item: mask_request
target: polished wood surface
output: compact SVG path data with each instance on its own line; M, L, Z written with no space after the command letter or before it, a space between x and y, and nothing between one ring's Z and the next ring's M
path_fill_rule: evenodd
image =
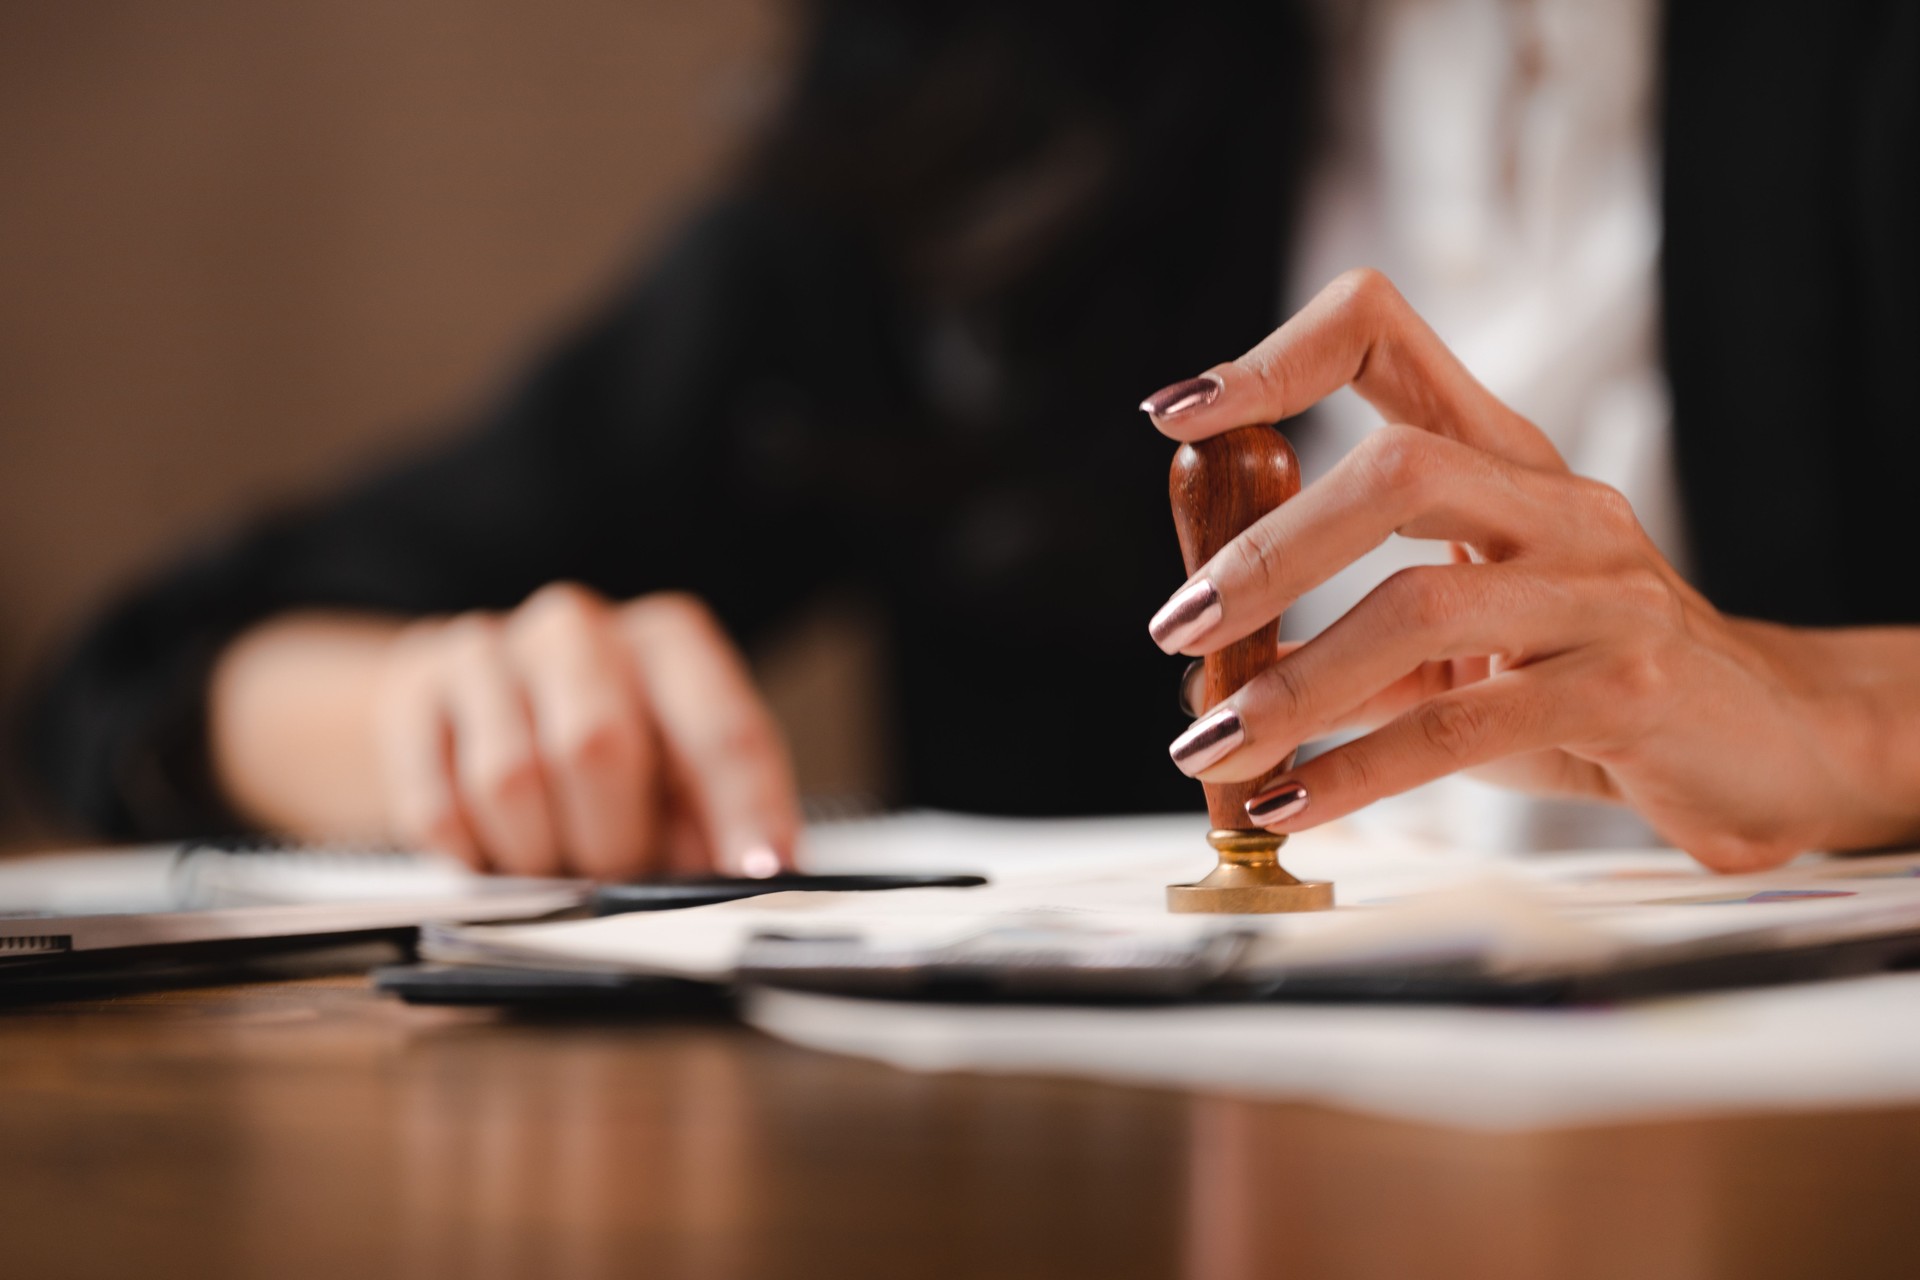
M935 1277L1186 1277L1197 1280L1285 1277L1657 1278L1908 1277L1920 1272L1920 1110L1714 1119L1520 1135L1457 1132L1291 1106L1063 1081L919 1075L790 1048L723 1021L514 1020L483 1011L417 1010L375 996L360 976L345 974L0 1011L0 1275L27 1277Z
M1182 444L1170 468L1169 495L1186 571L1190 576L1247 527L1299 492L1301 485L1297 460L1288 440L1272 427L1259 426L1236 429L1206 440ZM1203 687L1196 711L1212 708L1276 662L1279 622L1277 618L1246 637L1205 657ZM1264 785L1265 778L1243 783L1204 785L1211 825L1218 830L1252 829L1243 805ZM1266 776L1272 778L1291 766L1291 755Z

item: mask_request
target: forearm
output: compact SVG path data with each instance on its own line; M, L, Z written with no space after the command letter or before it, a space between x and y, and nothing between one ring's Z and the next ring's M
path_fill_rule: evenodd
M296 613L263 622L229 644L215 665L208 691L208 742L214 778L233 809L254 826L307 839L380 839L388 833L374 729L374 711L384 659L403 623L361 615Z

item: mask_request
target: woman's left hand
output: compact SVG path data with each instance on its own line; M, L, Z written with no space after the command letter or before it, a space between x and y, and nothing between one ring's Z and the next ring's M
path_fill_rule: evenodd
M1527 790L1627 803L1668 839L1717 870L1745 870L1776 864L1808 848L1862 847L1913 836L1912 812L1875 781L1875 711L1869 691L1833 675L1823 635L1723 617L1662 558L1617 490L1572 474L1545 435L1481 386L1378 272L1344 274L1252 352L1150 397L1144 406L1161 432L1184 441L1293 416L1349 384L1388 421L1330 472L1226 545L1155 617L1149 630L1164 650L1202 656L1248 634L1392 534L1454 542L1454 564L1400 570L1325 631L1204 715L1171 749L1181 770L1210 782L1258 779L1304 742L1347 727L1379 727L1289 772L1248 804L1253 821L1274 831L1297 832L1461 769Z

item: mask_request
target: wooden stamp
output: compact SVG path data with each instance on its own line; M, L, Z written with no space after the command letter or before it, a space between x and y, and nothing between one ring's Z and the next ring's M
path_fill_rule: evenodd
M1240 428L1206 440L1182 445L1173 461L1168 488L1186 570L1190 576L1239 533L1301 490L1298 462L1288 441L1270 426ZM1298 880L1281 866L1276 854L1287 838L1254 827L1246 815L1245 802L1294 765L1291 753L1264 777L1243 783L1203 784L1212 828L1207 840L1218 856L1218 866L1198 883L1167 887L1168 910L1179 913L1273 913L1324 910L1334 906L1331 882ZM1202 691L1193 710L1203 714L1277 661L1278 620L1204 658Z

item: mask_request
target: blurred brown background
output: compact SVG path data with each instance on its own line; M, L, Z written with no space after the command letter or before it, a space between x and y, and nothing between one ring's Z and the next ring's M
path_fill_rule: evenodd
M452 427L718 182L779 85L789 33L780 0L326 0L16 3L0 7L0 558L0 698L12 704L27 666L126 577L259 505L323 487L408 442ZM830 729L798 744L805 788L847 795L881 786L861 672L874 660L829 612L759 661L789 722ZM17 797L0 809L0 839L17 844L40 834Z

